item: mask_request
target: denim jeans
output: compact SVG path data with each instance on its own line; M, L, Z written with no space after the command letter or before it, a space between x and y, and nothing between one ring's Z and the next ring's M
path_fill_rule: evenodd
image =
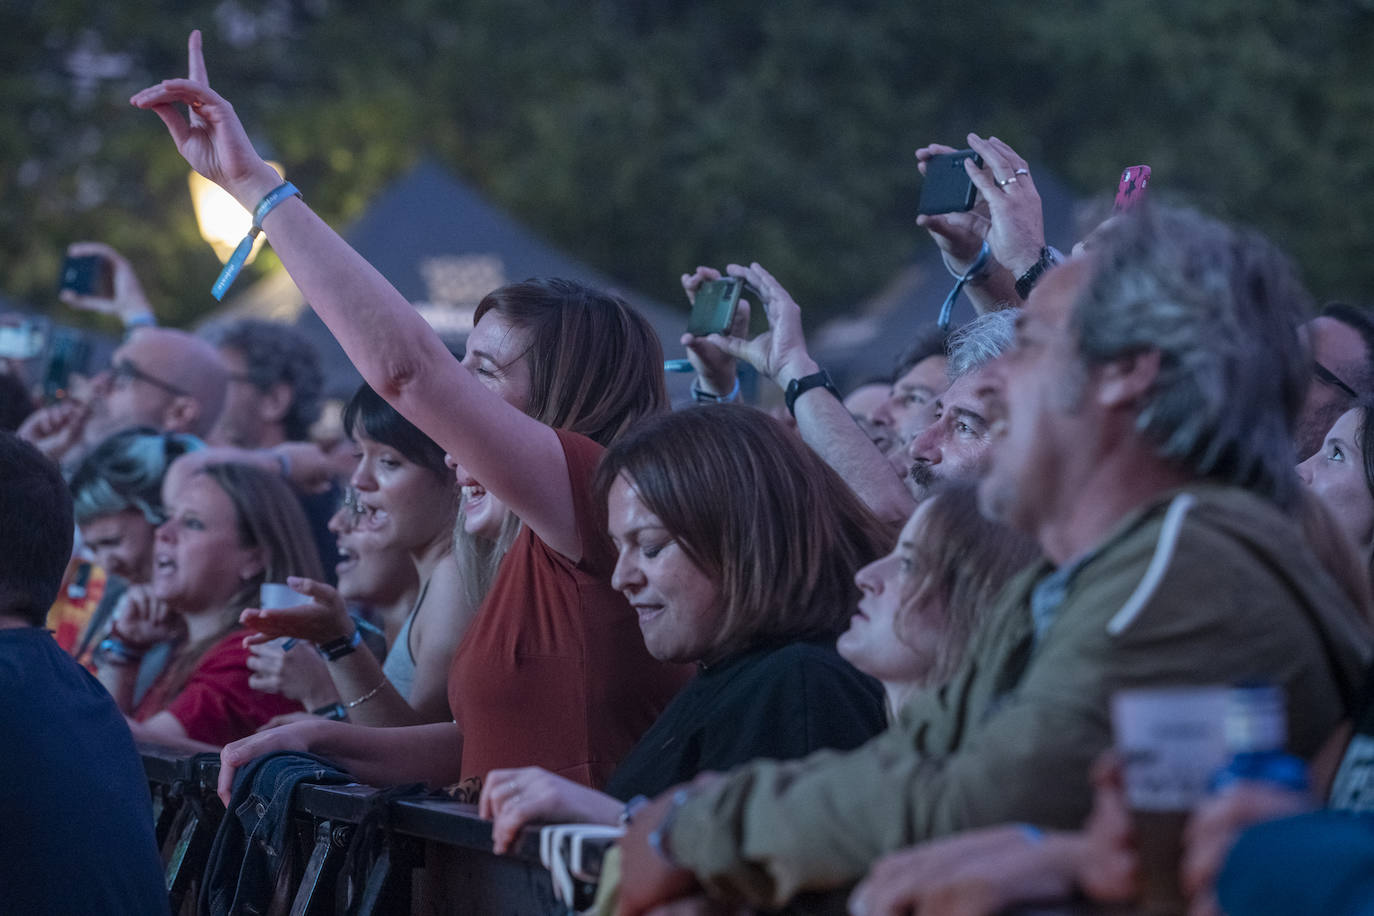
M215 916L234 914L256 914L265 913L290 840L291 817L290 808L295 788L302 783L337 785L352 782L349 776L330 762L311 754L296 752L276 752L257 758L236 773L230 805L213 841L200 898L200 911Z

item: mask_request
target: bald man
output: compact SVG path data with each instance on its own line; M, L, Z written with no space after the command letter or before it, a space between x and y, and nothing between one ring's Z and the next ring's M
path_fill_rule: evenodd
M168 432L182 432L204 437L217 421L226 398L228 371L214 346L199 338L181 331L159 328L140 328L114 354L109 372L105 374L90 405L91 415L82 435L87 445L93 445L110 434L130 426L144 425Z
M170 329L147 327L136 329L113 356L111 367L92 382L90 398L84 403L66 402L41 410L27 420L18 433L52 458L67 466L110 434L132 426L147 426L161 431L189 433L203 438L216 423L225 401L229 374L215 347L193 335Z

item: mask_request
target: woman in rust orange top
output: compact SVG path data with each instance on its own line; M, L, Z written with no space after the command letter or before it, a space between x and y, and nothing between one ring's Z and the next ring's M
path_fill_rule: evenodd
M610 587L604 518L590 503L590 472L600 450L640 417L667 409L660 345L650 325L618 298L565 280L528 281L501 288L481 301L461 365L407 300L314 213L254 150L233 108L209 86L197 31L190 38L190 79L167 80L135 95L132 103L158 113L191 166L253 209L285 267L370 386L450 454L468 493L489 493L502 501L523 527L454 662L481 657L481 695L464 672L453 687L456 722L399 728L364 728L327 720L293 723L226 747L220 789L227 792L235 767L261 753L281 749L307 750L336 759L363 782L447 784L501 765L540 763L595 784L646 729L686 678L681 668L654 662L638 637L634 612ZM514 735L533 736L504 756Z

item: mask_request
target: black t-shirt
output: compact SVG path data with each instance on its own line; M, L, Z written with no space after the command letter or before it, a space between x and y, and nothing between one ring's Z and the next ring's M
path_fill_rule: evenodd
M57 646L47 629L27 627L0 630L0 797L0 914L70 913L131 914L167 914L168 903L156 844L149 787L126 721L103 686Z
M882 686L838 656L832 643L798 642L746 651L702 670L674 699L613 773L604 791L624 801L638 794L652 797L705 771L727 769L757 758L796 759L825 748L848 750L863 744L886 727Z

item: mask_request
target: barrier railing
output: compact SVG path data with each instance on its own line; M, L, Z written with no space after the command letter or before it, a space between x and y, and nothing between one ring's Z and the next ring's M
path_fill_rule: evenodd
M457 914L551 914L565 912L554 898L548 871L540 864L538 830L525 830L509 855L492 854L491 824L477 816L476 806L442 798L395 798L385 802L378 848L370 857L365 879L351 888L349 912L360 914L452 913ZM225 812L215 792L219 770L217 754L191 754L143 744L140 749L151 790L172 913L193 913L214 833ZM279 887L272 911L302 916L342 913L341 867L355 828L377 807L379 791L365 786L299 786L291 807L297 845L310 850L295 887ZM267 913L269 901L260 902Z

